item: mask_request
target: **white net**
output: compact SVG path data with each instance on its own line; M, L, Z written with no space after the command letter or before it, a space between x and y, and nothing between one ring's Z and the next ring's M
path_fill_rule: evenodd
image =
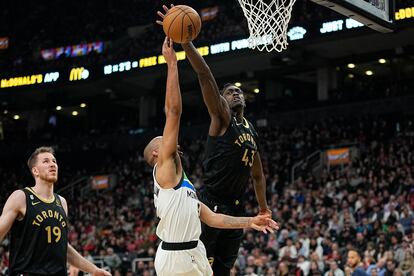
M287 34L288 24L290 20L292 8L296 0L268 0L267 3L263 0L238 0L243 10L245 16L248 22L248 25L250 36L248 40L250 49L257 49L261 51L266 50L269 52L275 50L280 52L286 49L288 44L287 39Z

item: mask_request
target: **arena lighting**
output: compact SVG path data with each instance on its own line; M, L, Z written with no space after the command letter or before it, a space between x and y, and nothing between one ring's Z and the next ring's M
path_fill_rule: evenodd
M81 103L80 106L81 108L85 108L86 107L86 103Z
M138 61L124 61L126 62L121 62L117 64L111 65L105 65L104 68L104 74L106 75L111 74L115 72L119 72L128 71L132 69L133 68L137 68L138 66Z
M290 29L287 34L288 34L290 40L299 40L304 38L304 36L307 32L308 31L304 28L300 26L295 26Z
M386 59L384 59L382 58L377 61L381 64L385 64L386 63Z
M50 60L57 59L61 56L72 57L85 56L93 52L98 53L102 53L104 49L104 43L101 41L97 41L95 42L83 43L75 45L58 47L57 48L43 49L40 51L41 55L44 60Z
M349 29L358 28L364 26L363 24L353 19L349 18L345 20L338 20L327 22L322 23L322 27L320 28L320 32L321 34L334 32L341 31L345 29Z
M252 91L257 94L258 93L260 92L260 89L258 88L256 88Z
M237 87L241 87L242 84L240 82L236 82L233 84Z
M19 120L20 118L20 116L16 114L16 115L13 116L14 121L15 120Z
M221 43L212 45L210 46L210 50L211 54L216 54L220 53L229 52L230 50L230 42L224 42L226 43Z
M351 69L352 69L356 67L356 65L352 63L350 63L346 66Z
M412 18L414 18L414 7L409 7L405 8L402 8L395 12L395 20L402 20Z
M23 76L13 77L6 79L1 79L0 89L1 88L7 88L12 87L25 86L44 83L50 83L55 82L58 80L59 76L59 72L51 72L47 73L41 74L36 74Z
M78 114L78 112L76 111L72 111L72 115L75 116L79 115Z
M248 48L249 42L248 44L248 39L242 39L240 40L232 41L231 44L231 50L239 50Z
M369 70L368 70L364 73L369 76L370 76L374 74L373 71Z
M56 82L59 77L59 72L53 72L49 73L46 73L44 77L44 83L55 82Z
M69 81L73 81L84 80L88 78L90 74L89 72L86 68L82 67L77 67L79 68L72 68L70 72Z
M59 111L63 108L60 106L56 106L56 110Z

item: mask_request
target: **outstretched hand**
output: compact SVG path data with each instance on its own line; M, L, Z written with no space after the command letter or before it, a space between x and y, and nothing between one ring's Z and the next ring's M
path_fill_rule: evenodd
M170 65L177 62L177 59L175 51L173 47L173 42L171 38L166 37L163 43L162 49L162 53L164 57L167 64L168 65Z
M271 232L269 233L274 233L274 230L279 230L279 224L273 220L267 215L258 215L256 216L251 218L250 223L250 227L258 231L261 231L265 233Z
M162 26L163 24L163 20L165 16L169 10L169 8L165 5L161 6L163 7L164 13L160 12L162 11L157 11L158 16L162 19L160 20L156 20L156 23ZM175 5L171 4L170 8L175 7L173 6Z

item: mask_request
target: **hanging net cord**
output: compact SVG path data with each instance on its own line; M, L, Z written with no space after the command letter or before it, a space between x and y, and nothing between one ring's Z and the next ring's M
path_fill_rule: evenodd
M292 8L296 0L271 0L270 3L265 3L264 0L238 0L245 16L247 20L250 36L248 39L249 44L249 48L254 49L256 48L261 51L266 50L269 52L275 50L280 52L286 49L288 44L287 39L287 34L288 24L290 20Z

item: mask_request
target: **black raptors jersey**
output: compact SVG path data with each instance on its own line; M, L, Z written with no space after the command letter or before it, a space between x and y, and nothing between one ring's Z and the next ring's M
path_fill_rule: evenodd
M256 142L258 138L257 133L250 122L243 118L243 123L237 123L236 119L232 117L230 124L224 135L220 136L207 136L206 156L203 165L204 174L203 179L206 193L216 198L220 198L225 203L241 199L247 188L255 155L258 149Z
M60 197L55 193L53 201L47 202L41 199L29 188L22 189L26 196L26 213L24 217L21 221L16 220L13 225L11 231L10 264L10 275L56 275L58 276L63 275L67 276L67 270L66 266L67 256L67 218L61 203Z

